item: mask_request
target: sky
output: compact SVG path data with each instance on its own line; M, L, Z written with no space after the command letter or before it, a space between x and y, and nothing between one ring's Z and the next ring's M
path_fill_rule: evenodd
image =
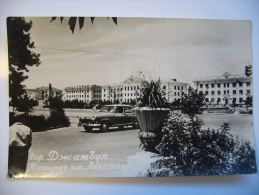
M70 31L68 24L68 18L64 18L62 25L58 19L50 23L51 17L34 17L32 18L26 18L27 21L32 20L33 26L30 31L31 41L35 42L35 52L40 54L41 65L37 67L30 67L27 74L29 77L24 83L27 88L35 88L43 86L48 86L50 82L53 87L63 89L68 86L98 84L96 85L103 85L115 83L123 81L132 76L138 76L140 71L164 79L174 79L191 84L195 78L214 76L220 76L227 72L233 75L238 74L244 74L244 67L251 63L251 25L250 21L230 20L181 19L163 18L118 18L118 23L116 26L111 19L99 17L95 19L93 25L87 16L84 27L80 30L77 22L74 34Z

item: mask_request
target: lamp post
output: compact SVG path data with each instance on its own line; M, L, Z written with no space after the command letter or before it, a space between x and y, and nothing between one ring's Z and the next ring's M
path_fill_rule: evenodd
M84 92L85 96L85 103L84 107L86 110L86 96L87 92L86 91Z

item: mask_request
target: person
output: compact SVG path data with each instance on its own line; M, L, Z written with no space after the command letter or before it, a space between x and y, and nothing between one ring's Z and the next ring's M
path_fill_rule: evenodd
M8 176L11 177L21 177L25 175L27 165L29 150L32 144L32 132L30 128L26 126L21 122L15 122L9 129L9 149L8 170Z

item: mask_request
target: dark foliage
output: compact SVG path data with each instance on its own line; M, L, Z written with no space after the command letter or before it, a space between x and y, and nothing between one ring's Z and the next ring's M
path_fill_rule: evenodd
M140 90L139 95L139 99L138 97L139 102L138 107L142 107L159 108L167 108L169 107L168 104L166 97L166 90L161 86L161 82L160 78L156 81L152 79L149 81L147 81L143 79L142 82L143 87Z
M205 100L206 94L201 91L198 91L198 88L194 89L190 87L188 89L188 93L186 94L184 93L182 97L180 99L180 109L182 113L188 115L189 118L191 119L197 114L201 112L201 107L205 105Z
M245 66L245 75L248 77L252 75L252 65L249 65Z
M204 93L190 89L188 95L184 95L181 99L181 111L177 111L172 112L170 117L165 121L162 133L162 140L156 149L163 158L156 163L160 170L156 171L149 170L147 176L177 176L200 175L209 175L244 174L255 173L256 169L255 152L250 143L244 140L240 141L229 133L230 127L230 123L223 123L219 129L201 129L201 120L196 115L203 103L204 97Z
M11 125L16 122L21 122L25 125L27 126L34 132L47 130L49 127L48 123L47 123L46 119L43 115L37 116L30 115L24 114L16 116L15 115L12 111L10 114L9 112L9 125Z
M38 105L38 102L36 100L30 99L28 97L26 93L25 95L20 98L19 103L17 107L17 111L21 112L25 112L23 113L27 114L35 109L32 108Z
M25 72L29 72L28 67L32 66L36 66L40 65L40 58L39 60L40 55L33 52L34 44L30 39L30 34L29 32L32 26L32 22L26 22L23 17L8 17L7 20L8 44L8 48L9 70L9 88L10 106L17 108L23 100L23 95L25 94L24 85L21 83L29 77L25 75Z
M69 26L71 31L72 31L73 34L74 32L77 20L78 18L79 24L79 29L80 31L83 27L85 22L85 17L70 17L68 23ZM117 25L117 17L112 17L112 19L113 23ZM90 17L90 18L92 25L95 19L95 17ZM49 22L52 22L58 18L56 17L52 17L51 21ZM62 24L64 17L60 17L61 24ZM107 21L109 18L110 17L107 17Z
M57 96L55 97L50 97L49 99L50 115L47 119L47 122L50 127L57 127L61 126L65 127L70 126L70 122L68 117L67 117L63 108L64 104L64 103L61 98L61 96Z

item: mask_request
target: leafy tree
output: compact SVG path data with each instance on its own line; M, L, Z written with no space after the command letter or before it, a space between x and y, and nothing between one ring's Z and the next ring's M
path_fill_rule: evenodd
M69 27L70 25L70 30L71 30L73 34L74 32L77 20L78 18L79 26L79 30L81 30L83 28L85 20L85 17L70 17L68 23ZM112 17L112 21L117 25L117 17ZM90 17L90 19L92 23L92 25L95 19L95 17ZM52 17L51 21L49 22L52 22L58 18L56 17ZM60 17L60 19L61 25L64 19L64 17ZM110 17L107 17L107 21L109 18Z
M198 90L198 88L194 89L190 87L188 89L188 93L183 95L180 99L180 108L182 113L185 114L192 120L195 116L197 114L201 111L202 106L206 105L205 104L205 101L206 93L203 92Z
M245 66L245 75L248 77L252 75L252 65L249 65Z
M32 111L33 111L33 107L38 105L38 102L35 100L29 99L26 93L24 96L20 98L18 108L17 106L17 111L21 112L25 112L23 113L27 114Z
M62 96L56 96L54 97L49 97L48 102L49 100L50 114L50 115L47 120L49 126L53 127L62 126L69 126L70 124L69 118L67 117L63 108L64 107L64 103L62 99Z
M253 105L253 97L251 95L247 95L247 97L245 101L246 106L248 107Z
M24 85L21 83L29 77L25 75L25 72L29 72L28 67L33 66L39 66L41 62L40 61L40 55L31 50L34 48L34 42L31 42L30 38L30 34L29 32L32 26L32 21L28 22L27 23L23 17L8 17L7 20L8 42L8 47L9 69L9 89L10 105L16 108L20 105L22 101L24 101L23 97L25 93Z
M255 151L249 142L242 140L241 143L238 139L234 139L232 135L229 133L230 127L230 123L223 123L219 129L201 129L201 120L196 115L203 104L205 94L196 90L190 89L188 95L185 94L181 99L181 111L176 112L172 112L170 117L165 121L162 133L162 142L155 148L163 158L157 162L158 167L162 169L158 172L149 171L147 176L176 176L199 175L215 175L238 174L247 174L256 172Z

